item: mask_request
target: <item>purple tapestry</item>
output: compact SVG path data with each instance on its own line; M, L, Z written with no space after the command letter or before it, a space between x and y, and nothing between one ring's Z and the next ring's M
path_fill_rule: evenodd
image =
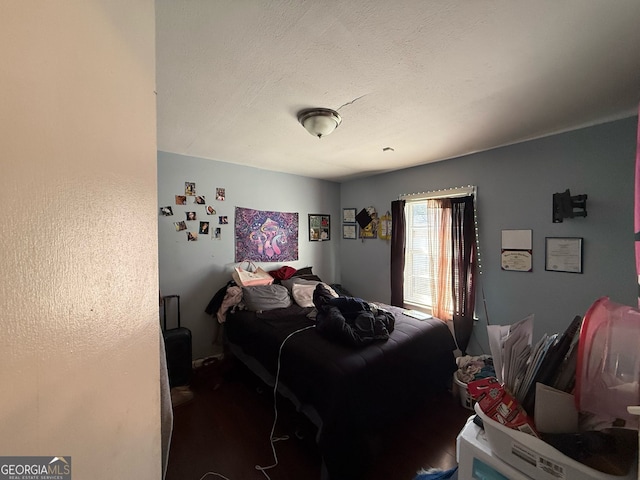
M288 213L268 211L262 211L244 208L235 207L235 261L240 262L247 260L259 262L281 262L298 260L298 213Z

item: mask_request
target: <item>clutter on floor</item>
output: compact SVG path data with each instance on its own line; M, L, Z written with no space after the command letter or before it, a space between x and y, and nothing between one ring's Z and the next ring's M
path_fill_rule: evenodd
M637 347L640 343L640 310L611 302L606 296L595 301L583 318L576 316L562 334L544 335L536 345L532 345L533 315L510 326L490 325L488 331L495 375L481 378L484 359L461 357L454 380L466 391L485 431L492 452L496 457L525 474L526 478L575 480L594 479L636 479L638 451L638 417L632 415L633 406L640 403L640 354Z
M487 355L473 356L467 355L456 358L458 369L454 374L454 382L457 387L462 406L468 409L473 410L474 401L468 393L467 384L472 381L496 376L495 370L491 356Z
M414 480L458 480L458 467L453 467L455 468L449 470L435 469L423 470L418 473Z
M171 399L172 407L176 407L184 404L190 401L194 398L194 394L189 386L179 386L171 388Z

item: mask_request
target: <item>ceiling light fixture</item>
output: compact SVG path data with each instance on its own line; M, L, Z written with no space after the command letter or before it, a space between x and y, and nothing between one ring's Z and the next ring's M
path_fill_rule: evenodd
M339 114L334 110L323 108L302 109L298 114L298 120L310 134L321 138L333 132L340 124L342 120Z

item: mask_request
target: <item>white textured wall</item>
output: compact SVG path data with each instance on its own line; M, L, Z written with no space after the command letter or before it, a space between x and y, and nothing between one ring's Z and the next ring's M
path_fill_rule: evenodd
M154 1L73 0L55 1L3 1L0 19L0 164L1 234L0 243L0 386L0 455L51 455L72 456L73 479L160 479L157 255L154 12Z

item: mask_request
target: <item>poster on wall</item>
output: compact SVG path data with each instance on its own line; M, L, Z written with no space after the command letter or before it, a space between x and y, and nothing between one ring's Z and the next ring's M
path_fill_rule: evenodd
M281 262L298 260L298 231L299 217L298 213L290 213L270 211L263 211L239 207L235 207L235 261L240 262L246 260L261 262Z

